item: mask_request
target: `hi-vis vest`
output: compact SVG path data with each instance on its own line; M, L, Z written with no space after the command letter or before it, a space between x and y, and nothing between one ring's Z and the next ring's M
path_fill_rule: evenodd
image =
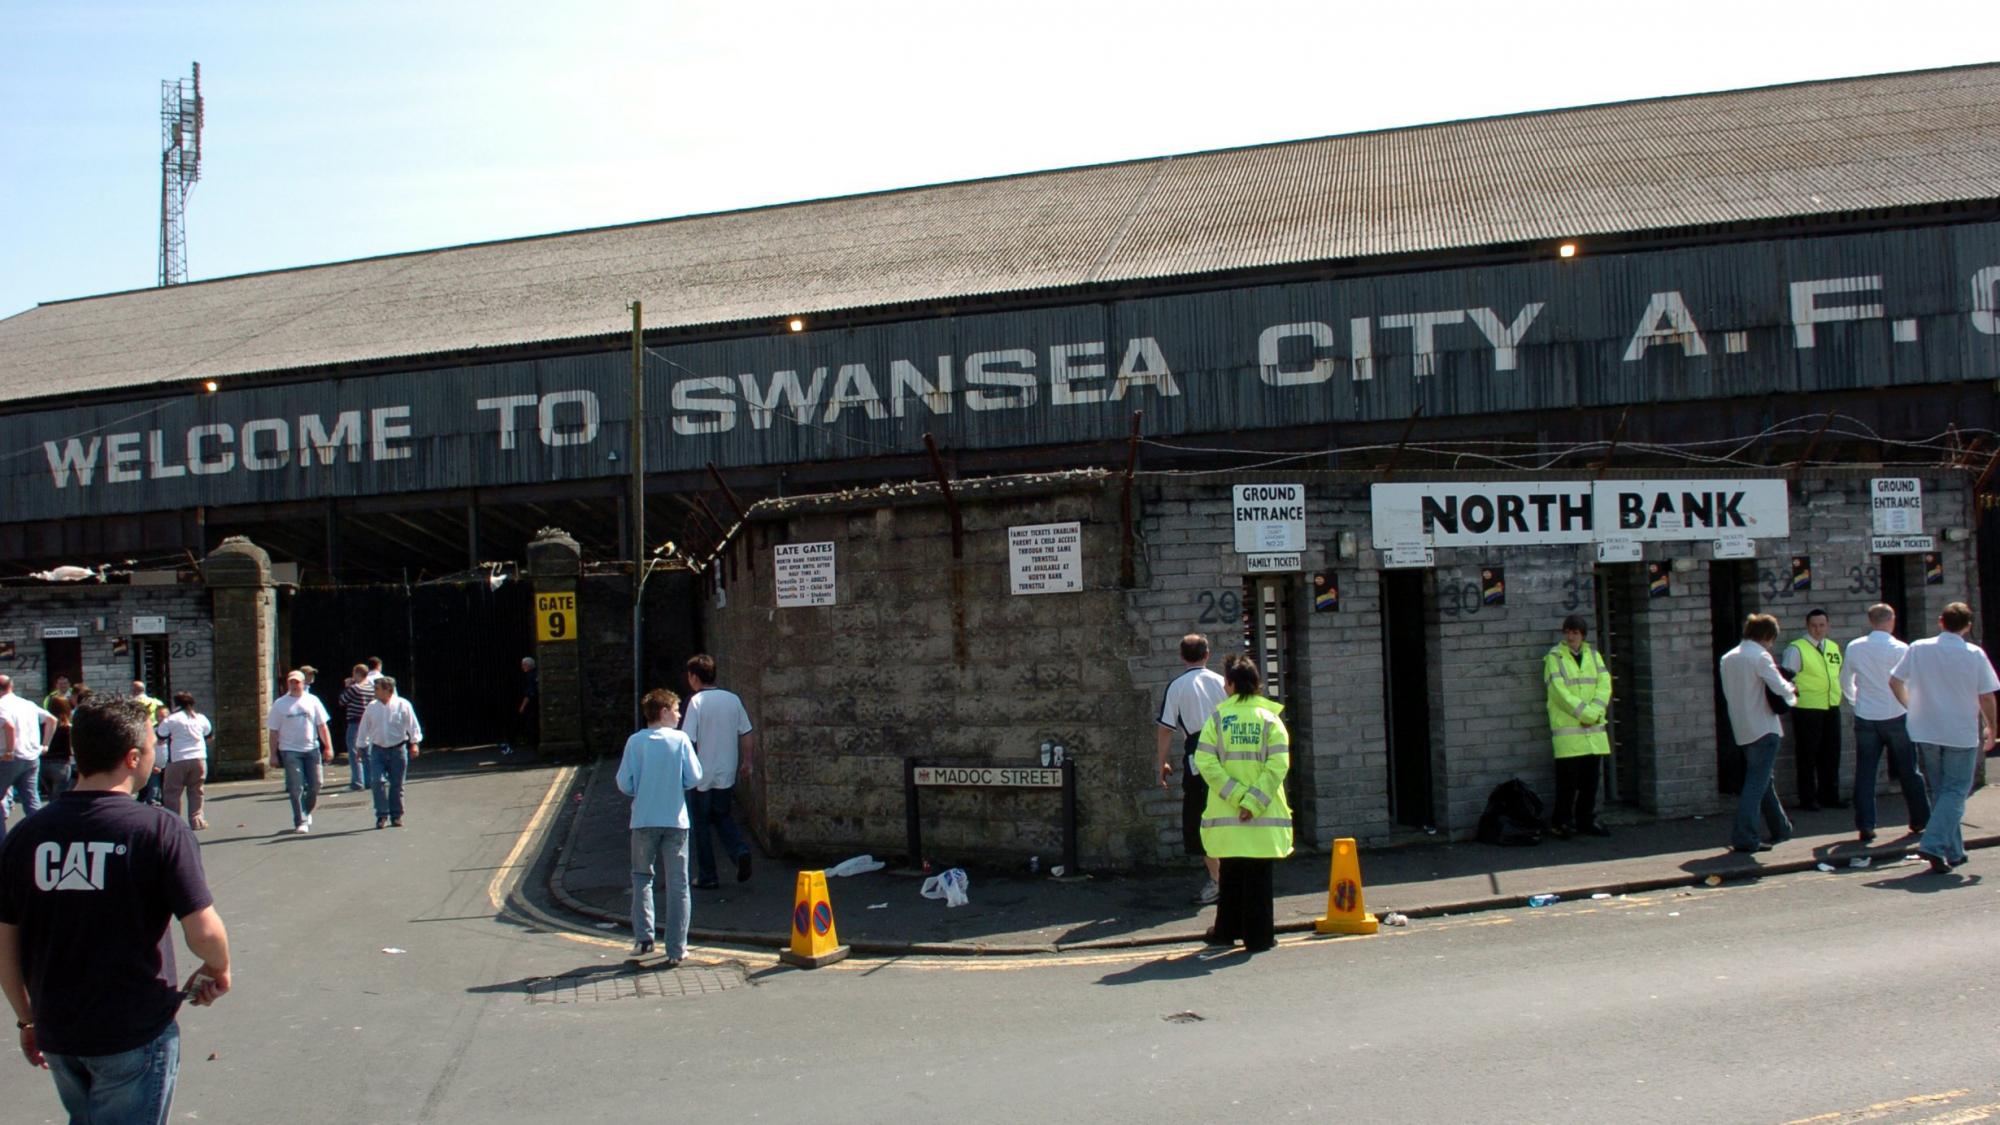
M1567 645L1559 642L1543 659L1547 707L1553 742L1553 756L1559 759L1587 755L1606 755L1610 753L1607 719L1612 689L1611 675L1600 653L1585 642L1579 654L1573 657Z
M1293 851L1292 819L1283 785L1290 766L1288 732L1279 717L1283 705L1267 698L1230 695L1219 705L1202 729L1193 763L1210 788L1201 823L1201 839L1207 855L1220 858L1283 858Z
M1825 641L1823 652L1807 638L1797 638L1789 646L1800 653L1800 668L1794 680L1798 698L1796 708L1800 710L1838 710L1841 698L1839 679L1842 657L1838 644L1830 639Z

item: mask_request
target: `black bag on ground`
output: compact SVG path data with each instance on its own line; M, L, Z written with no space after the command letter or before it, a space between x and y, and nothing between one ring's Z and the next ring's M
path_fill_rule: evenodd
M1537 845L1542 842L1545 828L1543 803L1534 791L1517 777L1496 787L1490 795L1478 827L1477 838L1480 842L1503 846L1522 846Z

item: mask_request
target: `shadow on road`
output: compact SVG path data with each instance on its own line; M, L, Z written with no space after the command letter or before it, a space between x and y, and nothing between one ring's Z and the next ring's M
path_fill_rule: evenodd
M1160 958L1098 978L1097 984L1113 986L1168 981L1183 981L1207 976L1219 969L1249 963L1251 956L1242 951L1212 948Z
M1944 874L1934 874L1925 867L1919 866L1915 871L1902 876L1868 882L1862 885L1874 889L1895 890L1913 894L1929 894L1978 886L1982 881L1982 876L1975 874L1965 875L1955 871Z

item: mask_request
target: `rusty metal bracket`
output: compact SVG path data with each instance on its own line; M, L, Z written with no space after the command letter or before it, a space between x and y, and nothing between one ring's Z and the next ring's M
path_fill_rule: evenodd
M748 517L746 508L721 475L715 463L711 461L707 463L706 467L711 478L730 503L740 521L747 522Z
M1392 477L1420 416L1424 413L1424 405L1420 402L1411 414L1393 451L1386 466L1382 469L1382 479L1386 481Z
M954 559L963 559L963 528L960 510L942 461L937 444L931 434L926 432L923 440L950 519L952 538L952 550Z
M1796 479L1800 472L1810 461L1824 435L1830 427L1836 415L1826 411L1821 424L1813 434L1799 458L1792 462L1790 466L1792 478Z
M1626 432L1630 408L1628 407L1622 411L1603 458L1593 468L1594 478L1600 479L1608 469Z
M1136 585L1136 575L1133 510L1133 489L1140 442L1142 411L1134 411L1131 416L1130 435L1128 441L1128 455L1123 477L1121 499L1121 541L1122 545L1120 575L1121 587L1129 589Z

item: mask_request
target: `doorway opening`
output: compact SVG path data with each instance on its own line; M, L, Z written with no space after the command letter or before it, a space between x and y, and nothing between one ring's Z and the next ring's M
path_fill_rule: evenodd
M1391 818L1397 825L1427 829L1436 825L1432 763L1430 669L1432 663L1427 625L1433 614L1433 597L1426 570L1385 570L1381 577L1382 623L1385 655L1384 686L1389 743L1388 786Z
M1607 720L1612 753L1606 759L1607 776L1600 778L1601 790L1610 801L1636 805L1640 799L1639 735L1642 728L1639 701L1641 696L1636 657L1641 648L1638 635L1641 601L1647 594L1643 563L1599 566L1594 576L1595 608L1598 627L1597 647L1612 675L1613 693Z
M1741 791L1746 767L1743 755L1736 744L1722 687L1719 666L1720 658L1740 643L1748 609L1745 593L1746 584L1754 580L1754 563L1744 560L1715 560L1709 564L1709 586L1711 629L1711 667L1715 731L1718 793L1737 793Z

